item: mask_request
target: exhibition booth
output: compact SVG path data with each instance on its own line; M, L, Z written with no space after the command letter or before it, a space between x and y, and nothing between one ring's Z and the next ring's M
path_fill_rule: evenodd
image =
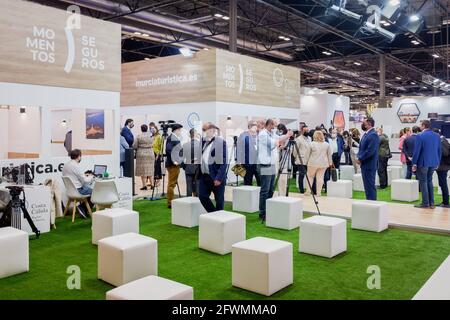
M64 185L61 179L62 165L69 160L67 149L80 149L83 153L81 164L83 170L92 170L95 165L105 165L110 176L119 176L119 162L120 102L121 26L80 15L76 12L67 12L27 2L8 0L0 13L1 41L7 44L8 50L0 50L0 167L4 185L13 183L28 184L25 188L30 214L42 232L49 230L54 192L61 192L65 201ZM118 185L123 194L122 200L128 197L127 206L131 207L131 182L121 181ZM27 171L32 180L32 185L14 170L24 164L28 165Z
M221 134L226 140L231 153L233 144L233 136L237 136L246 129L249 120L258 120L270 117L277 119L289 128L298 129L300 97L300 69L269 62L217 49L212 50L202 50L189 57L179 55L122 64L121 114L122 125L128 117L135 121L134 136L140 133L140 125L163 120L173 120L183 125L183 137L187 142L189 129L199 128L203 122L213 122L220 128ZM229 180L234 181L235 177L230 171ZM185 185L180 180L179 185ZM179 175L182 180L184 175Z

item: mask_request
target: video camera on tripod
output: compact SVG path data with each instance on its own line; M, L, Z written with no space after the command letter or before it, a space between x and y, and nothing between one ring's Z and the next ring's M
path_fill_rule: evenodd
M168 135L168 131L169 127L171 130L172 126L176 123L174 120L168 120L166 121L161 121L157 122L160 124L161 129L163 132L163 136L167 137Z
M7 204L6 209L4 213L0 215L0 227L8 227L10 226L15 228L21 230L22 220L22 211L25 218L29 224L32 230L35 234L38 239L40 235L40 232L35 225L26 207L26 201L24 188L20 186L5 186L9 191L11 198L10 202ZM22 194L24 198L19 198Z

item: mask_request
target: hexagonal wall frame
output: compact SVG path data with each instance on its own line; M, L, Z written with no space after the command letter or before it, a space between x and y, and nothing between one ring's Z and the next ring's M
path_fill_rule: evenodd
M399 107L397 114L402 124L403 123L416 123L421 113L416 103L401 103Z

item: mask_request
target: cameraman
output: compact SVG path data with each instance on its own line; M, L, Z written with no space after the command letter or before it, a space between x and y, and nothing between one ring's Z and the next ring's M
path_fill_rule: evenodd
M309 134L309 128L305 123L300 129L300 134L295 141L297 147L294 147L293 154L295 158L295 163L298 169L298 183L301 194L305 193L304 179L307 173L307 161L306 154L309 153L311 141L311 138Z

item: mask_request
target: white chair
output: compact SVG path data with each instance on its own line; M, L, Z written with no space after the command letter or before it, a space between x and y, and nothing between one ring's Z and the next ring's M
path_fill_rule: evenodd
M0 228L0 279L17 274L29 271L29 236L27 232L10 227Z
M92 192L91 199L92 203L96 204L96 211L106 208L111 208L113 204L119 201L119 193L116 185L115 180L109 179L111 180L100 180L96 181Z
M415 201L419 199L419 181L415 180L402 179L392 180L391 193L391 199L400 201L411 202Z
M139 233L139 216L138 212L131 210L119 208L114 208L112 209L107 209L96 212L92 217L92 244L97 245L99 240L112 236L131 232L135 233Z
M380 232L388 228L388 206L386 202L372 201L364 200L362 201L354 201L352 204L352 229L356 229L376 232Z
M331 258L347 250L346 220L339 218L329 217L319 215L321 216L315 216L305 219L300 222L299 251L305 253Z
M193 300L193 288L189 286L167 279L152 275L128 283L111 290L106 293L106 300Z
M330 180L327 184L327 196L330 197L348 198L351 199L353 195L352 184L354 183L350 180L338 180L335 182Z
M158 271L157 252L157 240L146 236L134 233L126 233L120 235L104 238L98 241L98 278L113 285L117 286L151 275L157 275Z
M260 187L248 186L242 186L240 187L235 187L232 192L233 198L233 211L238 211L242 212L251 213L258 211L259 207L259 199Z
M62 179L66 189L66 194L68 198L68 199L63 215L64 216L66 215L69 208L71 204L73 205L72 214L72 224L75 220L75 216L78 202L79 203L84 203L88 209L88 213L92 216L92 211L88 201L89 195L84 195L80 194L71 178L63 175Z
M232 285L247 290L268 296L286 287L293 283L293 247L292 243L284 241L263 237L257 237L237 243L232 246Z
M233 244L242 241L246 239L246 217L243 215L231 212L223 211L218 211L200 215L199 220L199 248L223 255L230 253Z

